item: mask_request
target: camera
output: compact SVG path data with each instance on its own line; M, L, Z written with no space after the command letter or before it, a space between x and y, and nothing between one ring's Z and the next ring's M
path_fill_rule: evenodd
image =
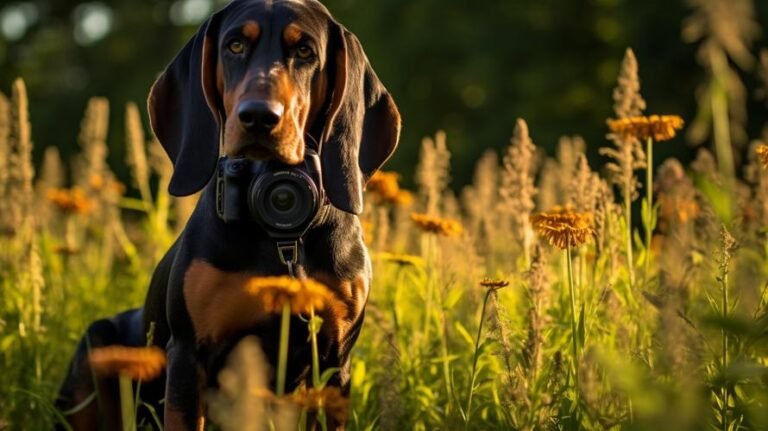
M224 222L251 221L259 223L271 237L278 239L298 237L302 235L316 217L324 201L324 193L322 188L320 160L316 152L307 148L303 164L295 166L289 166L273 160L264 161L224 157L220 159L217 172L216 197L216 208L219 216Z

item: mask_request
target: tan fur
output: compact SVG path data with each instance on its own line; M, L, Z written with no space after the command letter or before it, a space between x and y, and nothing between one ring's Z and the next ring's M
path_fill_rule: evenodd
M283 32L283 39L287 47L291 47L300 41L303 34L301 30L297 24L291 23L286 26Z
M256 40L260 35L261 29L258 23L254 21L250 20L243 25L242 29L242 33L244 36L252 41Z
M245 293L244 285L253 275L241 272L229 272L223 271L202 260L193 260L185 274L184 287L184 294L186 305L192 321L198 341L218 342L237 331L246 328L254 326L268 317L267 313Z
M229 272L221 270L202 260L193 260L185 275L184 288L185 301L199 342L203 341L216 343L237 332L258 325L270 317L261 304L245 293L245 283L254 275L242 272ZM310 275L324 284L335 294L336 299L319 314L324 318L323 330L331 339L340 340L345 338L353 321L361 314L366 302L369 288L367 279L361 275L352 280L341 280L330 274L321 272Z
M339 342L345 339L353 322L362 312L366 304L369 291L368 279L362 275L358 275L354 280L340 280L332 274L322 272L312 274L312 277L324 284L335 293L337 300L319 314L323 319L323 325L321 329L328 337Z

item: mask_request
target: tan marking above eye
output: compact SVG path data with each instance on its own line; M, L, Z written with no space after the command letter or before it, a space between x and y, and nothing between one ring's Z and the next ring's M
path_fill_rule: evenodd
M256 40L260 35L261 28L257 22L250 20L243 25L242 30L242 35L251 40Z
M283 32L283 38L286 46L290 47L296 44L301 40L303 33L297 24L292 23L286 26Z

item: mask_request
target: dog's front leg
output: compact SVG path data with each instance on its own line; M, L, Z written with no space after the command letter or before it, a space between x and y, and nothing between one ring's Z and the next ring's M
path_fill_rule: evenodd
M199 384L198 365L195 359L194 344L186 341L177 340L172 337L169 343L167 351L167 373L164 430L169 431L204 430L204 421L201 394Z

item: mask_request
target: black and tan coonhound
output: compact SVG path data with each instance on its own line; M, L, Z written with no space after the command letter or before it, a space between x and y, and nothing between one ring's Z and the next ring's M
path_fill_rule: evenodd
M248 222L224 222L216 213L215 173L220 155L258 159L275 159L287 165L301 164L309 141L321 143L322 184L329 204L324 206L318 220L303 236L306 251L300 261L307 274L327 285L334 293L336 303L325 309L319 338L321 370L337 366L340 370L329 383L349 392L350 351L360 331L371 280L371 268L357 215L363 210L363 190L367 180L389 158L397 146L401 119L394 101L372 69L357 38L336 21L317 0L234 0L205 22L156 81L147 102L153 131L175 165L169 192L180 197L203 190L200 200L183 232L155 269L144 307L93 324L81 342L59 395L58 407L69 410L93 393L94 385L86 358L89 347L112 344L143 345L149 322L155 322L154 344L167 350L166 380L143 386L142 398L156 404L164 397L160 410L167 431L197 429L205 413L205 389L216 385L216 377L232 347L246 335L258 335L268 360L276 365L280 319L255 313L244 296L243 284L253 276L287 274L271 240L259 225ZM306 379L311 360L305 324L296 318L291 325L287 382L292 389ZM111 429L119 429L116 407L109 405L115 395L114 382L100 382L100 399L68 417L76 429L97 429L103 415L113 416Z

